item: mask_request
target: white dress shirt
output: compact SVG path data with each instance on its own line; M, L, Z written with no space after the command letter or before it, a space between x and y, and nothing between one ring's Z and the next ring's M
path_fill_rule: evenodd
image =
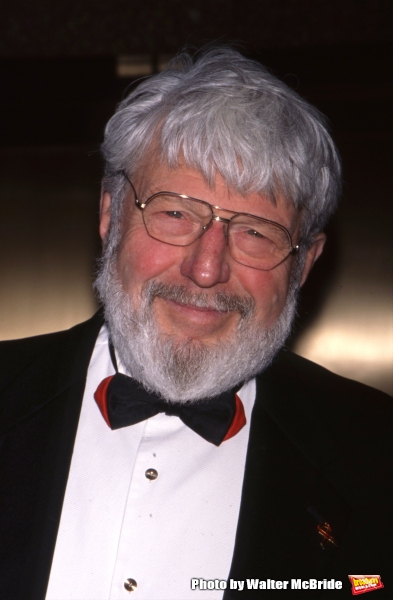
M197 600L222 599L222 590L191 590L191 578L227 580L230 569L238 520L251 413L255 398L255 380L248 382L238 394L244 405L247 423L237 435L216 447L191 430L176 416L168 416L162 413L132 426L113 431L107 426L93 398L94 393L102 379L114 373L108 347L108 334L105 325L98 336L89 367L81 413L54 556L46 600ZM130 577L138 586L131 592L125 589L124 584Z

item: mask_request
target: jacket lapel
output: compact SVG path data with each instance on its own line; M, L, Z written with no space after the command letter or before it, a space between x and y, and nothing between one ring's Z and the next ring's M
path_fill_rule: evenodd
M344 500L323 475L323 465L333 463L340 456L341 448L331 431L325 431L323 418L314 402L313 410L309 411L301 400L302 392L289 389L284 367L278 363L257 379L257 397L252 416L250 434L238 527L230 578L242 581L257 578L261 580L274 579L282 580L320 578L326 577L340 545L351 511ZM329 542L319 533L318 526L324 531L329 525L331 529L330 533L335 543ZM231 598L231 591L227 590L224 598ZM266 590L261 589L259 593L266 596ZM258 597L258 591L254 590L252 595ZM275 591L275 596L281 592Z
M1 515L1 530L2 546L7 550L2 560L4 579L1 583L1 588L6 597L24 600L42 600L45 594L57 533L86 379L86 372L97 335L102 323L101 318L95 317L86 324L75 328L66 335L62 333L47 337L47 343L37 356L28 362L3 392L4 404L8 409L1 416L5 431L1 438L2 449L0 467L2 474Z

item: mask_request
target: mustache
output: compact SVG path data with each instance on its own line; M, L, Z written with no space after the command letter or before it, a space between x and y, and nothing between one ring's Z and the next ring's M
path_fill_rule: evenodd
M193 293L188 290L183 285L169 284L152 280L143 285L142 294L150 306L156 297L201 308L205 308L215 310L221 313L225 313L238 311L242 319L247 319L251 317L254 312L255 302L251 296L240 296L236 294L230 294L223 292L219 292L212 294L200 293Z

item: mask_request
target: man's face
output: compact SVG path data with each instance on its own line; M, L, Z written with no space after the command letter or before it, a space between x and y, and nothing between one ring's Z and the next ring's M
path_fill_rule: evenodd
M179 379L173 392L169 391L167 397L179 397L181 391L191 380L190 389L195 390L206 384L206 390L218 391L226 382L208 384L206 370L209 364L221 357L218 371L227 370L226 379L231 378L233 370L238 367L238 372L232 379L238 382L267 365L288 334L296 295L292 289L290 307L287 302L296 257L291 256L271 271L264 271L238 264L230 255L225 235L225 223L215 221L205 233L189 246L173 246L151 238L145 228L141 210L136 207L133 192L130 186L125 202L119 240L110 280L111 296L104 299L108 313L112 313L112 322L117 321L110 333L120 347L131 346L123 352L129 355L128 368L134 378L138 363L141 383L152 388L157 377L157 364L163 365L161 391L166 381ZM254 193L244 196L229 188L220 176L216 177L214 187L210 187L201 174L185 165L173 169L151 160L132 180L141 203L157 192L170 191L200 199L229 211L245 212L277 222L287 228L295 245L298 239L299 217L293 205L278 197L276 205L263 195ZM304 281L310 268L322 249L324 239L321 235L308 252L302 276L298 278L297 285ZM110 195L105 193L102 199L100 233L105 239L110 221ZM144 321L145 313L150 322L142 334L138 324ZM217 301L221 296L226 298L228 309L222 309ZM147 364L152 362L152 376L146 380ZM251 355L255 364L240 366L240 361L246 362ZM112 295L122 297L121 304L115 306ZM174 356L174 364L165 372L165 364ZM156 292L149 301L147 290L153 286ZM146 355L135 359L142 346L146 348ZM129 317L117 317L128 312L127 303L130 307ZM220 216L229 217L228 213L216 211ZM181 291L180 296L171 292L174 288ZM211 376L212 383L217 371L213 369ZM133 326L125 333L131 321ZM195 364L189 368L191 359ZM232 298L234 308L229 304ZM249 309L242 310L242 304Z
M153 239L148 234L143 223L142 212L135 205L133 192L130 187L126 200L117 257L117 274L124 290L130 297L134 307L138 307L142 286L152 279L167 284L181 285L192 294L203 293L208 295L223 292L252 298L255 303L255 323L268 328L281 313L286 302L291 271L295 259L291 256L276 268L268 272L241 265L231 257L226 241L224 223L216 222L194 243L185 247L172 246ZM211 188L200 173L186 166L170 170L165 164L157 167L154 163L143 169L133 182L139 198L142 202L155 193L163 190L189 195L234 212L247 212L282 224L290 231L295 244L298 236L298 214L293 206L280 197L275 205L264 195L254 193L244 196L230 189L220 176L216 177L215 186ZM154 301L154 315L161 331L181 339L190 338L206 342L224 338L236 328L240 314L235 311L225 313L206 308L200 308L157 297ZM105 236L108 225L108 212L102 213L101 234ZM219 215L229 217L224 212Z

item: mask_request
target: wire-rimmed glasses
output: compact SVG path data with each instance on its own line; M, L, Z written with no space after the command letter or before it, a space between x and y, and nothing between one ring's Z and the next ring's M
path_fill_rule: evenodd
M204 234L212 225L214 220L226 224L225 233L230 254L234 260L243 265L256 269L268 271L278 266L291 254L298 253L299 245L293 245L290 233L283 225L248 213L238 213L212 205L205 201L177 193L164 191L155 193L144 202L139 201L135 188L124 170L120 172L127 180L133 190L136 206L141 210L145 227L149 236L161 242L176 246L189 246ZM228 219L215 214L215 210L231 213L232 217Z

